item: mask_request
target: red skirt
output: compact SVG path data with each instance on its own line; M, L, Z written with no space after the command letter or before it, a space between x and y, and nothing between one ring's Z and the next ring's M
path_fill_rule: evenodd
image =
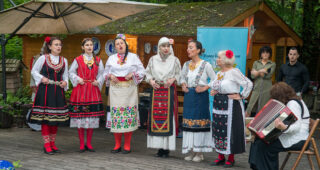
M71 118L94 117L104 116L103 105L101 95L101 93L99 87L95 86L90 82L84 82L86 83L82 85L78 84L73 90L70 99L70 107L69 109Z

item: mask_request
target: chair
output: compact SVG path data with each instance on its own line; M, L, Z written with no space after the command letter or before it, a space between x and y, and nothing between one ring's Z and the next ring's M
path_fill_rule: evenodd
M292 170L295 170L299 163L301 159L303 154L306 154L308 158L311 169L313 170L315 169L311 158L312 155L315 155L320 170L320 161L319 152L314 138L312 137L318 125L320 120L318 119L316 120L310 119L310 132L308 137L304 145L303 146L302 150L298 151L287 151L287 155L283 162L281 167L280 170L283 170L291 154L299 154L299 155L295 162L293 168L292 166ZM310 146L308 150L307 151L307 147L310 143Z

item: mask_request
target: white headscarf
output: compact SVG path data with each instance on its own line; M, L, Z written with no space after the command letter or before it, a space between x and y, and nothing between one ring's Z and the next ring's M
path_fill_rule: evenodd
M160 52L160 47L162 44L169 43L170 41L167 37L163 37L159 40L158 45L157 55L161 58L161 59L165 61L169 56L174 56L174 52L172 46L171 44L170 46L170 50L169 55L165 57L161 57Z

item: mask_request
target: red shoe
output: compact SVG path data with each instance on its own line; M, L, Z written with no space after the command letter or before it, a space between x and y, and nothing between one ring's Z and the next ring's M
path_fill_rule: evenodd
M230 168L234 166L235 161L229 161L229 160L225 162L224 167L226 168Z
M218 166L226 164L225 163L225 159L220 160L219 158L217 159L212 163L211 162L211 166Z

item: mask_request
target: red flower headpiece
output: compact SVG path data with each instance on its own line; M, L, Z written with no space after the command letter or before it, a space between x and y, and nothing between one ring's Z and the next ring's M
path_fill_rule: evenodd
M47 36L45 39L45 41L48 45L50 43L51 37Z
M227 50L226 53L226 57L230 59L234 56L233 52L231 50Z
M174 39L169 39L169 44L172 45L174 44Z
M194 40L191 38L189 38L188 41L188 43Z

